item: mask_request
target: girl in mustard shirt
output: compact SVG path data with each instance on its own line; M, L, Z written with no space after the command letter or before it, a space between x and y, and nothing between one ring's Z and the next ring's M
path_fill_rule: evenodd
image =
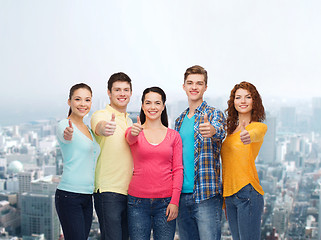
M265 112L260 95L253 84L246 82L241 82L240 84L236 84L232 90L228 101L227 118L227 136L222 146L221 153L223 173L223 197L225 197L226 211L229 224L233 239L252 240L260 239L260 235L261 217L263 212L264 202L263 196L264 192L260 184L255 164L255 160L258 154L268 127L262 122L265 118Z

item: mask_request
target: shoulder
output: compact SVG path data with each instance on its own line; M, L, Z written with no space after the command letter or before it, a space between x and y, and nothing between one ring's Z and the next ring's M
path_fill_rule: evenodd
M207 113L210 119L211 118L224 118L224 116L223 112L219 109L209 105L206 105L204 109L204 110L203 114Z
M184 116L185 118L186 113L187 115L188 108L186 109L176 118L175 122L181 121L179 120L183 118Z
M181 136L180 136L179 132L173 129L168 128L168 133L171 139L175 141L179 140L177 141L181 140Z
M58 129L59 130L63 129L64 130L68 125L69 127L69 120L68 119L64 119L60 121L59 121L57 125Z
M254 122L250 123L247 127L249 130L253 130L261 132L265 134L267 130L267 125L261 122Z

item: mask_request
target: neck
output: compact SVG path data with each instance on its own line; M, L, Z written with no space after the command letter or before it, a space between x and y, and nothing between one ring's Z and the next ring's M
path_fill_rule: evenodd
M124 113L126 113L127 107L128 106L122 107L115 106L115 105L111 103L110 105L111 107L119 112Z
M70 116L68 116L68 119L71 119L74 124L83 124L83 117L81 117L73 115L73 114L72 112Z
M239 123L243 123L241 122L245 121L246 125L250 123L251 121L251 113L247 113L249 114L240 114L238 115L239 121Z
M201 105L203 101L203 99L201 99L197 101L190 101L189 99L189 115L192 116L194 115L195 111L195 109Z
M146 117L146 120L144 124L143 123L143 128L148 129L157 129L162 128L165 126L162 123L160 118L154 120L148 119Z

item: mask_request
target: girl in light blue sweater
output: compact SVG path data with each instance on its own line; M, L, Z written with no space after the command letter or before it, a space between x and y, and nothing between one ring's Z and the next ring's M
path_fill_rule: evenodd
M74 239L87 240L91 226L93 210L92 195L94 188L94 178L96 162L100 149L91 130L84 124L83 119L90 111L92 100L92 92L90 87L84 83L80 83L73 86L70 90L68 104L70 107L68 118L63 120L58 123L57 133L57 137L63 156L63 173L55 195L55 200L56 208L63 231L65 240Z

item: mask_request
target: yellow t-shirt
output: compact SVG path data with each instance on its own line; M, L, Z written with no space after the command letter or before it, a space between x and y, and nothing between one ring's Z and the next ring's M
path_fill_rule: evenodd
M127 195L129 184L132 176L133 168L133 163L130 149L125 137L125 130L133 124L132 120L129 118L127 113L121 113L114 109L108 104L105 109L97 111L92 115L91 122L91 127L95 133L96 125L101 121L110 121L113 112L115 113L116 129L113 135L107 137L95 135L97 141L100 146L101 150L99 157L98 157L95 174L95 193L99 189L100 192L112 192Z
M250 183L258 193L262 195L265 194L260 184L255 164L255 160L258 154L264 139L264 136L267 130L266 124L258 122L251 122L245 129L250 133L251 143L247 145L243 144L240 139L240 131L228 135L222 145L221 154L222 163L223 191L223 196L226 197L230 196L236 193L245 186Z

